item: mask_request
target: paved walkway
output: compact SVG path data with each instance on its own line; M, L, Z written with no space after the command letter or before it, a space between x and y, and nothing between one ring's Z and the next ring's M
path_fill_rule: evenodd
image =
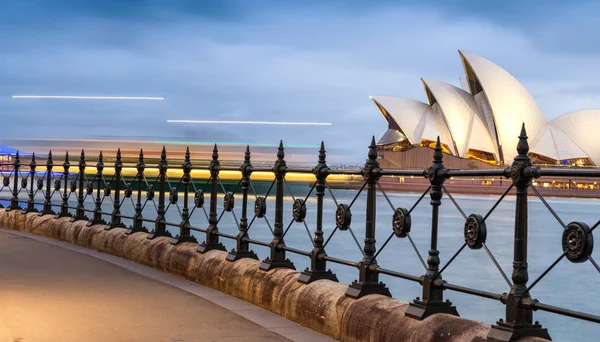
M292 322L255 306L192 282L173 276L109 255L37 236L0 229L0 342L9 341L167 341L171 342L206 341L287 341L283 336L295 341L326 341L330 339L311 330L298 326Z

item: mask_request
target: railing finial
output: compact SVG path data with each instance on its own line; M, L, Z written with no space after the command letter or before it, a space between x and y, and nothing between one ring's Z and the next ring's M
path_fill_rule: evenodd
M527 156L528 152L529 152L528 137L526 132L525 123L523 123L522 126L519 138L519 141L517 145L517 151L520 157L521 156Z
M249 145L247 145L246 148L244 155L244 162L250 162L251 154Z

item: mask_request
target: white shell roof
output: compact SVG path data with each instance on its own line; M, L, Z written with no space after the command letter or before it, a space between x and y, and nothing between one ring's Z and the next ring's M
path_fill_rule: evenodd
M505 163L510 163L517 154L516 148L521 127L525 123L531 146L535 145L545 132L547 123L542 111L527 90L511 75L506 71L487 59L471 53L459 50L465 69L470 68L481 85L492 110L499 141L502 146Z
M482 120L482 116L478 112L478 108L473 96L469 93L455 86L439 81L431 79L422 79L424 86L433 96L439 105L443 114L452 138L457 148L457 155L464 158L467 154L468 149L474 149L491 152L495 150L493 141L488 132L485 124Z
M384 108L394 121L401 129L412 144L418 144L423 139L435 141L439 135L442 143L450 146L450 142L449 135L439 119L437 119L432 109L428 104L415 100L391 96L371 96L371 99Z
M584 110L570 113L547 122L540 108L526 89L510 74L489 60L471 53L459 50L461 58L467 77L479 83L480 87L473 82L469 83L471 93L449 84L431 79L422 79L430 103L392 96L379 96L371 97L380 108L386 120L393 120L412 144L418 144L423 139L435 141L439 135L442 143L448 146L458 157L465 157L469 148L494 153L499 158L496 141L501 145L505 164L510 164L517 153L516 148L522 124L525 123L532 152L557 160L581 158L590 158L593 163L600 166L600 135L595 127L600 126L600 109Z
M600 136L597 129L600 125L600 109L592 109L573 112L559 117L549 122L550 126L557 131L563 133L568 138L592 160L596 165L600 165ZM557 145L563 145L562 138L557 138L555 133L555 138L557 141Z

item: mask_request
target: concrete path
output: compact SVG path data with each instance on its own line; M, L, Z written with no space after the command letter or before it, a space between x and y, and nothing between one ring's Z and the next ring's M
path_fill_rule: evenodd
M132 262L84 248L29 234L0 229L0 342L11 341L166 341L170 342L213 341L333 341L326 337L258 307L195 283Z

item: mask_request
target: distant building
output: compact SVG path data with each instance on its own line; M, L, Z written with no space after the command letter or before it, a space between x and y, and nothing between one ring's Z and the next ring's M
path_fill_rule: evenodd
M475 54L458 50L466 76L460 79L462 89L443 82L431 79L421 79L424 87L427 103L405 98L389 96L370 96L388 123L388 129L378 142L380 160L385 160L385 167L419 168L428 165L430 150L439 135L445 153L453 157L444 159L461 168L485 168L503 166L511 163L517 153L516 148L521 125L525 123L529 139L530 154L535 164L590 166L600 166L600 135L596 129L600 124L600 109L584 110L566 114L548 122L536 102L525 88L509 73L494 63Z

